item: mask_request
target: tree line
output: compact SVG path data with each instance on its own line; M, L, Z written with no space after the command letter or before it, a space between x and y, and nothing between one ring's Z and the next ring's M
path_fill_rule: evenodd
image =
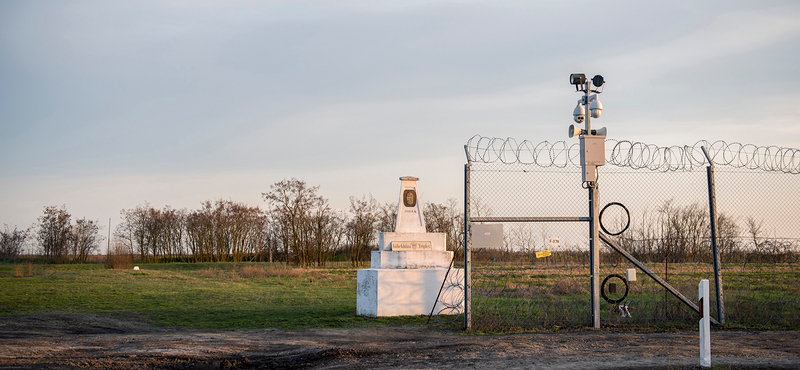
M380 203L369 194L360 198L350 196L350 207L345 210L333 209L326 198L319 194L319 187L309 185L303 181L292 178L272 184L267 192L262 193L266 209L228 200L203 201L198 209L155 208L148 203L121 211L121 219L114 229L109 253L134 255L143 262L155 262L279 261L301 266L323 266L330 261L345 260L357 267L369 261L369 253L377 248L377 236L379 231L393 231L397 215L397 203ZM45 207L44 214L34 227L38 249L43 256L73 261L85 261L89 255L100 251L100 228L97 221L82 219L71 222L71 217L64 207ZM448 250L458 250L458 236L463 228L463 218L454 198L443 204L425 203L423 209L429 232L447 232ZM18 250L8 247L9 255L19 254L26 238L31 234L30 230L10 231L5 227L2 253L6 252L5 245L19 245Z
M114 232L115 245L138 255L143 261L154 262L184 261L201 262L230 261L279 261L302 266L323 266L336 259L349 260L352 265L359 266L369 260L369 253L377 248L377 233L381 231L393 231L397 215L397 203L380 203L370 195L359 198L350 196L350 209L338 210L331 207L328 200L319 193L319 186L309 186L306 182L292 178L274 183L262 196L266 204L266 209L226 200L205 201L198 210L175 209L168 207L158 210L148 204L122 211L122 220ZM462 219L455 200L451 199L445 204L428 203L423 206L429 232L448 232L450 250L456 249Z
M39 248L41 255L47 258L51 258L59 262L68 261L86 262L99 248L100 243L103 239L99 232L101 228L97 221L81 218L74 219L65 207L49 206L44 209L43 215L38 218L37 224L27 229L21 230L15 227L12 231L5 225L4 231L0 232L0 258L7 259L16 259L23 251L27 242L34 242Z
M646 209L637 214L630 213L630 227L620 235L612 237L619 245L640 260L646 262L670 260L676 262L699 261L707 262L711 260L712 251L709 213L707 204L697 203L679 205L673 200L668 200L651 210ZM716 225L718 249L722 259L727 262L746 262L752 260L768 260L774 262L794 262L800 257L800 245L797 240L790 240L768 237L762 221L758 221L753 217L738 218L722 212L717 215ZM547 241L549 234L544 225L539 233L530 227L517 224L504 229L504 254L532 254L539 250L548 249ZM604 220L612 232L621 231L628 221L626 216L618 219ZM580 248L576 245L563 247L561 252L576 256L581 253L576 253ZM605 258L622 259L616 252L610 253Z

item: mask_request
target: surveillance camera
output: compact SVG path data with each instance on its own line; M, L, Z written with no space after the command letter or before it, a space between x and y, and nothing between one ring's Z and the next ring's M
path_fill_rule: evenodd
M592 118L598 118L601 116L603 108L602 104L599 100L595 98L595 99L590 105L590 110Z
M575 122L578 123L583 123L585 118L585 112L584 107L580 104L578 104L574 110L573 113L573 117Z
M570 84L575 85L580 85L585 83L586 79L585 74L581 73L576 73L578 74L571 74L570 77Z

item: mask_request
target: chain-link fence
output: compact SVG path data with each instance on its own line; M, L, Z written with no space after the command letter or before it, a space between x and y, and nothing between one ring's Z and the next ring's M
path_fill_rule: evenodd
M576 148L561 144L518 144L512 141L475 143L472 139L467 150L471 161L465 168L467 214L471 220L503 219L502 244L493 247L471 244L471 326L479 330L518 330L591 325L588 191L582 188ZM721 259L721 286L724 317L726 326L754 328L800 328L800 178L795 167L800 167L799 151L738 145L734 154L729 144L705 143L715 165L717 209L717 243ZM625 156L618 142L607 142L607 165L599 169L598 187L600 208L612 203L600 215L606 236L628 229L610 239L690 301L698 303L698 281L709 278L712 295L715 289L709 214L709 188L704 157L697 158L698 147L657 148L643 145L629 145ZM607 327L657 328L695 326L698 313L605 243L600 248L601 325ZM780 150L779 159L758 159ZM710 302L712 317L717 317L717 301ZM628 278L628 269L635 269L635 280ZM480 223L470 223L473 232Z

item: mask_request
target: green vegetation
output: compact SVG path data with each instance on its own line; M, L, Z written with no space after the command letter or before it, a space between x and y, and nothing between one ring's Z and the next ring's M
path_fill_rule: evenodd
M522 264L517 261L481 265L474 271L472 296L473 327L486 332L507 332L562 328L566 327L581 328L589 324L590 305L588 265L569 263L547 265ZM722 273L725 300L726 328L737 329L800 329L800 264L726 264ZM637 281L629 283L629 290L624 303L628 305L631 316L622 317L618 306L601 301L601 321L603 326L639 331L666 330L697 330L697 314L645 274L638 270ZM663 264L647 263L650 269L666 280L692 302L698 302L697 284L702 279L709 279L713 285L713 271L709 263L671 263L668 267ZM605 264L600 267L601 278L613 274L625 275L626 264ZM712 316L717 314L713 297L710 306Z
M286 267L282 264L252 263L173 263L169 264L140 264L140 271L107 269L99 264L65 265L0 265L0 314L55 311L101 313L139 317L157 325L199 328L280 328L293 329L309 327L374 326L404 323L417 324L424 323L426 319L417 317L368 319L356 316L356 268L301 269Z
M280 263L196 263L140 264L141 270L109 269L100 264L0 264L0 315L30 312L50 312L55 311L101 313L142 319L157 325L199 328L252 328L369 327L392 325L423 325L427 317L371 318L356 317L356 270L343 261L324 268L292 268ZM505 332L586 327L589 316L588 270L584 265L510 266L500 263L473 276L473 326L476 332ZM726 329L800 329L800 270L792 264L744 265L729 264L723 272L727 320ZM631 283L627 301L633 317L621 317L616 308L602 301L602 326L637 331L696 329L696 314L640 271L637 281ZM714 276L705 264L670 264L668 281L692 301L697 301L697 281ZM624 266L602 265L601 275L624 274ZM651 269L664 276L663 265L649 264Z

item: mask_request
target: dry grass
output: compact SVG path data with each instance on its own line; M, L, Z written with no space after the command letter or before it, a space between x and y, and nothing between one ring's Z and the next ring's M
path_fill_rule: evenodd
M30 263L15 265L14 268L14 276L17 277L31 277L35 275L36 273L36 268L35 270L33 264L29 262Z
M275 277L282 278L300 278L308 271L300 268L295 268L283 265L272 266L256 265L234 265L229 269L219 269L216 267L211 267L198 271L199 275L205 277L220 277L232 281L239 281L243 279L263 279ZM313 280L315 277L308 277Z
M197 274L203 277L215 277L219 275L219 271L220 270L215 267L210 267L205 269L197 271Z
M112 249L107 256L106 260L106 264L107 268L114 269L128 270L132 269L134 262L134 258L133 254L128 251L125 247L118 244L115 244Z
M560 280L556 280L554 284L551 287L551 293L555 295L585 294L587 292L584 286L577 281L572 279L562 279Z

